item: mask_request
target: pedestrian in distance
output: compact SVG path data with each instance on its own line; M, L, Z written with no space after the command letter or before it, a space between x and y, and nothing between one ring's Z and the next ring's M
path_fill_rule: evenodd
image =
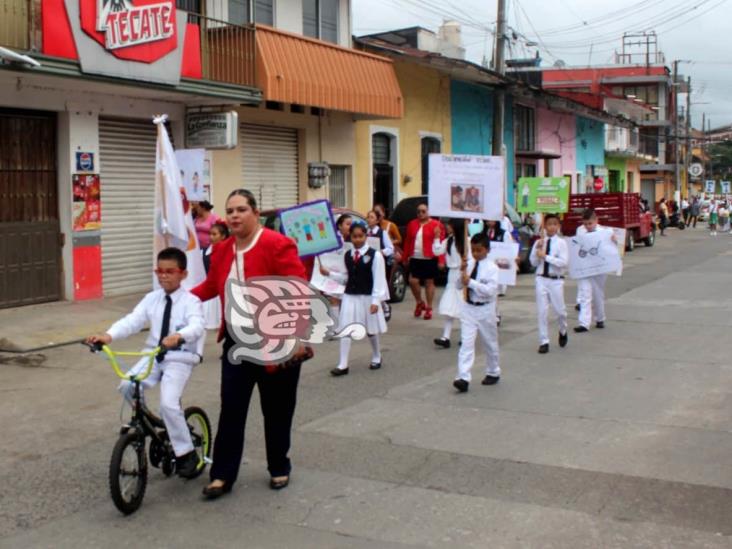
M698 197L694 197L690 205L689 210L689 219L687 223L687 226L691 225L694 229L696 226L701 207L700 201Z
M709 205L709 222L710 236L717 236L718 210L719 206L716 200L712 199Z
M352 224L350 231L350 240L353 248L345 254L346 273L338 273L321 266L321 273L345 285L345 292L342 299L339 318L338 333L351 324L360 324L365 327L372 350L370 369L375 370L382 368L382 359L379 335L388 331L381 303L389 298L385 275L384 259L382 255L367 244L366 228L359 224ZM336 377L349 374L348 360L352 341L351 337L342 337L340 341L340 359L337 367L329 372Z
M414 317L418 318L422 316L426 320L431 320L433 313L432 308L435 290L435 279L437 274L438 266L444 264L444 257L434 255L432 247L435 236L435 227L442 227L440 222L430 218L427 204L423 202L417 205L417 218L408 222L404 244L403 262L409 266L409 285L416 302L414 313ZM423 301L421 286L422 282L425 288Z
M176 470L178 475L184 478L195 477L199 459L194 447L181 404L182 395L195 366L201 362L205 337L203 308L200 299L181 287L181 283L187 276L187 258L184 252L176 248L167 248L158 253L155 272L161 288L148 293L130 313L116 322L103 334L92 335L86 338L86 343L100 343L108 345L112 342L126 338L143 330L148 325L150 329L142 352L148 352L159 346L164 348L156 357L151 373L141 384L142 389L148 389L160 383L160 412L176 457ZM145 372L149 364L148 357L143 357L129 370L128 375L137 375ZM123 381L118 388L124 397L131 402L134 385L131 381Z
M605 298L604 291L607 275L600 274L578 279L577 284L577 299L580 305L579 316L579 325L574 328L574 333L588 333L594 315L596 328L601 329L605 328ZM608 232L611 241L617 244L617 239L610 229L599 226L596 212L589 208L583 211L583 225L577 228L577 235L596 232Z
M461 303L463 302L463 293L458 287L462 262L465 250L465 222L461 219L450 219L446 226L447 232L447 238L443 239L439 227L434 228L436 232L433 244L433 251L435 255L445 255L448 272L447 280L438 308L438 312L444 319L442 337L434 339L434 344L443 348L450 348L451 344L450 338L454 321L460 318Z
M659 222L660 234L662 236L666 236L664 232L669 223L669 210L667 206L665 197L660 199L659 206L659 212L660 224Z
M385 274L387 287L394 259L394 246L387 232L381 228L379 221L379 216L375 208L367 213L367 243L383 256L385 264ZM387 300L382 302L382 306L386 320L389 321L391 317L391 306Z
M402 240L400 232L397 226L392 222L386 218L386 210L383 204L375 204L373 208L378 217L380 227L387 233L395 248L395 250L402 245ZM394 258L399 262L399 256Z
M499 349L496 310L496 302L498 283L498 269L495 262L487 258L490 247L490 241L485 233L478 233L470 239L471 257L462 262L458 289L467 289L467 298L461 305L461 346L458 355L458 373L453 385L458 392L467 392L471 381L471 372L475 358L476 337L480 339L486 353L486 361L485 376L482 381L482 385L495 385L499 380L502 373L499 364Z
M566 241L559 236L560 222L557 214L544 214L544 233L541 239L535 242L530 254L530 262L536 269L535 287L539 338L539 354L549 353L548 316L550 305L555 313L559 327L558 343L560 347L566 347L568 341L567 328L567 315L564 297L564 277L569 258Z
M203 260L206 273L209 273L211 258L215 244L224 240L229 237L229 230L224 222L213 223L209 232L210 245L204 251ZM222 313L220 300L216 299L210 299L204 303L204 312L206 329L219 329L220 323L222 317Z
M686 197L684 197L681 202L681 209L683 217L684 223L687 227L688 226L690 215L690 203Z
M334 267L337 272L345 273L345 254L351 249L350 238L350 230L353 220L351 214L341 214L336 221L336 227L341 237L343 244L339 249L319 255L316 259L319 271L320 264L325 263ZM329 301L331 318L339 319L342 293L328 292L323 292Z

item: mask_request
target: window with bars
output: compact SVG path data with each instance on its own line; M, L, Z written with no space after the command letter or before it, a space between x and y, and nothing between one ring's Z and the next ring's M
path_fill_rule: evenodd
M331 171L328 188L328 196L332 207L337 208L345 208L349 206L349 174L350 166L330 166Z
M205 16L218 20L238 25L245 25L251 23L259 23L274 26L274 0L207 0L203 7L201 0L176 0L178 8L194 13L201 13L201 7L205 8Z
M516 150L521 151L532 151L535 147L535 109L521 105L516 105L514 109L514 130L516 142Z
M338 43L339 18L339 0L303 0L303 35L324 40L329 42Z

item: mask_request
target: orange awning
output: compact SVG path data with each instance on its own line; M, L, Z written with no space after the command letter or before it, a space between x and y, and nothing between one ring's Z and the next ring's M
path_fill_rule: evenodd
M387 118L401 118L403 114L403 102L401 92L391 60L370 54L271 28L267 26L256 25L256 78L258 87L262 89L266 100L318 107L325 109L377 116Z

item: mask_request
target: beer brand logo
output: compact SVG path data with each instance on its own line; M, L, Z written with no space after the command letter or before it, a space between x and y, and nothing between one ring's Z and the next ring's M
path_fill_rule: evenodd
M113 55L122 59L151 63L161 58L177 48L177 36L175 3L171 0L80 0L81 25L83 30Z

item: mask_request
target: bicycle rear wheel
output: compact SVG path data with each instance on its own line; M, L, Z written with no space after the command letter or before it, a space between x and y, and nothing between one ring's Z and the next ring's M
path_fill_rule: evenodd
M115 445L110 462L109 475L109 482L112 499L116 507L123 513L127 515L136 511L142 503L147 483L147 458L145 450L145 437L137 432L129 432L121 435Z
M200 475L205 469L210 457L212 448L211 427L208 417L204 410L198 407L192 406L185 409L184 414L190 431L194 449L198 455L199 460L194 478Z

